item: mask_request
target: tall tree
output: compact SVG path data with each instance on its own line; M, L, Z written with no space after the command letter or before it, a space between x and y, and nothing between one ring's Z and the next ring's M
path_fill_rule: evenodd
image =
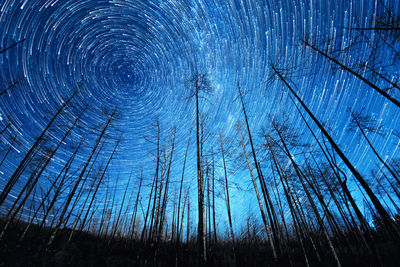
M227 209L228 219L230 230L232 240L234 248L235 251L235 237L233 229L231 213L230 200L229 191L229 187L227 175L227 170L226 166L224 150L223 143L223 138L221 133L219 133L220 137L221 154L222 158L224 171L225 185L226 203Z
M263 206L259 192L255 179L246 149L242 133L241 134L240 124L237 124L237 130L240 136L240 140L243 151L243 153L246 159L247 164L253 184L258 202L259 207L262 218L268 237L269 242L271 247L274 259L276 261L278 260L278 256L274 242L271 230L267 220Z
M207 73L194 72L189 81L192 88L190 98L195 97L196 107L196 141L197 163L197 173L198 195L198 241L199 257L200 261L204 263L207 261L206 254L206 247L205 224L204 195L204 183L202 167L202 163L200 145L200 118L199 101L200 93L211 93L212 89L210 83Z
M57 221L57 223L54 230L52 231L51 236L47 245L51 246L56 235L60 227L64 220L64 216L75 193L81 181L90 162L97 149L97 148L101 141L108 128L113 120L115 115L116 115L116 109L114 109L114 110L109 117L99 136L96 141L95 145L94 145L92 150L79 176L78 176L74 186L68 195L66 202L63 207L62 211Z
M0 207L7 197L13 187L27 166L39 145L43 139L45 135L54 122L64 109L76 95L82 85L82 83L67 100L62 105L56 112L45 128L28 151L23 159L20 163L17 168L11 176L9 180L0 195Z
M331 56L306 41L302 41L305 45L316 51L318 53L326 58L338 66L342 69L348 72L362 81L370 87L390 101L398 107L400 108L400 102L394 97L387 93L387 92L371 81L363 76L363 75L352 69L351 67L347 66Z
M275 224L276 220L276 216L270 195L265 183L260 164L257 159L256 153L252 136L249 123L248 118L241 89L239 85L237 86L240 99L244 117L250 145L254 163L257 172L258 180L259 180L263 196L266 206L267 212L271 227L272 233L273 241L276 245L275 246L278 258L280 245L279 238Z
M190 134L189 136L186 148L183 165L182 169L182 173L181 177L179 193L178 201L177 216L177 227L179 227L180 223L180 208L182 193L184 177L185 168L186 164L187 155L189 147L190 141ZM180 240L180 232L178 229L177 234L177 241L179 244ZM183 208L182 213L184 213L185 205L183 205Z
M375 155L378 159L385 167L396 180L400 184L399 174L396 174L388 164L382 158L373 145L368 137L366 132L371 133L382 134L381 129L376 122L371 116L367 116L360 112L354 112L349 109L349 112L351 116L351 122L350 120L349 130L353 131L359 129L362 135Z
M273 66L271 67L275 73L284 84L298 101L304 109L321 131L322 133L327 139L332 147L349 169L365 191L370 199L372 203L380 215L395 239L400 239L400 233L394 225L392 220L387 212L377 197L373 192L369 185L366 181L351 163L333 139L328 133L324 126L317 119L298 95L292 87L279 71Z

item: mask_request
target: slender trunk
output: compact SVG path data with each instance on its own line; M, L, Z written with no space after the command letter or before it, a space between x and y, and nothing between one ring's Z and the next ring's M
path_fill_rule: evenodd
M347 66L346 66L334 58L332 57L305 41L302 41L305 45L309 47L334 63L344 70L350 73L362 81L380 94L386 98L398 107L400 107L400 102L390 95L384 90L383 90L369 80L364 77L360 74L353 70Z
M151 186L150 195L149 193L148 203L147 207L146 214L144 217L144 225L142 231L141 237L141 241L143 244L146 233L147 227L147 221L150 211L152 196L156 181L156 175L154 175L153 181Z
M198 196L198 240L199 258L202 265L207 261L206 252L205 226L204 209L204 198L203 177L201 159L200 143L199 134L200 129L199 128L199 93L200 85L198 84L198 80L196 80L196 91L195 95L196 101L196 140L197 162L197 174Z
M371 143L365 132L363 128L356 117L352 112L351 114L352 116L357 125L363 136L367 142L371 149L379 160L386 168L396 180L400 185L400 180L398 176L388 165L381 157L374 147Z
M75 192L79 185L90 162L100 142L104 135L112 120L114 115L115 115L116 110L114 110L103 129L94 146L91 153L84 166L73 188L69 194L66 202L58 220L54 230L53 231L47 245L49 246L52 244L58 230L63 222L64 216L73 197L75 193Z
M234 252L235 250L235 238L232 224L231 211L230 205L229 188L228 180L227 175L226 165L224 151L223 145L223 141L221 133L220 134L220 140L221 152L223 163L225 182L226 204L227 208L228 219L231 235L232 240L233 244Z
M0 92L0 96L6 93L11 89L13 88L19 83L20 79L17 80L11 84L5 89L1 91Z
M111 240L113 240L116 234L117 228L118 230L118 225L120 220L121 214L124 204L126 196L127 191L130 183L130 179L129 179L126 187L124 193L121 205L120 206L120 210L119 210L117 218L115 224L114 230L111 237Z
M165 219L165 215L167 203L169 187L170 172L171 168L173 155L175 143L175 132L174 132L172 141L171 152L170 154L168 168L166 176L165 187L164 191L163 202L161 207L161 211L160 218L161 218L158 232L158 239L159 241L161 236L160 236L162 232Z
M276 129L277 134L278 134L286 155L287 155L291 162L300 181L310 203L316 217L319 225L321 228L328 243L329 247L336 262L337 266L341 266L341 264L337 254L330 237L324 224L321 218L317 208L307 188L303 180L304 176L298 166L295 162L292 155L291 154L286 145L286 143L283 138L280 132Z
M186 205L186 201L188 201L188 196L189 192L190 191L186 190L186 195L185 193L184 199L182 213L181 218L181 222L179 230L179 236L180 240L177 242L181 243L183 238L182 237L183 228L183 224L185 212Z
M250 174L253 184L258 202L263 222L268 236L269 242L270 243L273 255L275 261L277 261L278 257L274 243L269 225L268 224L261 200L258 190L256 182L254 177L249 159L246 150L242 134L240 129L240 125L237 125L237 130L240 136L242 148L244 153L249 170Z
M109 165L118 147L121 140L120 138L116 143L116 144L108 160L100 178L98 182L94 192L90 203L84 218L81 225L80 231L82 231L86 221L88 215L92 205L94 201L98 190L102 182Z
M188 142L186 148L183 165L182 172L182 174L180 184L179 196L178 200L177 217L177 224L179 227L180 221L180 208L181 198L183 186L184 175L186 163L187 155L189 147L190 141L190 136L189 134ZM179 244L180 240L180 231L178 231L177 237L177 241ZM183 206L183 211L181 212L184 212L185 206L184 204Z
M41 208L44 207L45 202L48 198L51 192L51 191L56 185L59 180L59 179L64 171L67 172L75 156L83 142L83 140L82 140L72 155L54 180L54 181L51 185L46 194L42 199L41 202L38 207L35 211L24 231L20 238L19 242L21 243L29 229L32 224L34 219L37 215ZM63 180L59 183L63 185ZM47 209L51 209L50 204ZM65 176L62 177L65 178Z
M251 133L247 114L244 103L243 97L241 91L241 89L238 85L238 90L241 102L247 130L248 134L254 162L257 173L259 179L262 192L267 211L268 217L271 225L273 241L276 245L276 251L278 256L280 252L280 246L277 233L275 224L276 218L274 210L270 196L263 177L259 162L257 161L256 154Z
M25 37L24 39L22 39L9 46L4 49L1 50L0 53L1 54L12 48L25 41Z
M156 215L157 198L158 192L158 178L159 174L160 154L160 130L159 123L157 120L157 157L156 168L154 178L155 183L154 198L153 207L151 215L150 223L149 234L148 238L149 242L150 242L152 238L153 228L153 224L155 224L154 220L153 220Z
M333 148L343 161L358 181L365 191L380 215L388 228L393 235L393 239L400 239L400 234L394 225L389 215L376 196L368 184L361 175L350 162L322 125L316 118L288 83L284 77L273 67L273 69L278 76L299 102L319 128L324 136L326 137Z
M10 221L12 222L16 215L23 206L30 195L33 189L35 188L36 184L44 171L53 158L55 154L68 136L73 128L74 128L76 124L80 119L86 109L86 106L83 110L77 117L73 123L70 127L66 132L62 138L58 143L55 149L48 155L46 160L43 165L42 165L38 174L35 173L35 179L30 181L28 179L27 185L30 184L30 187L26 193L25 196L15 211L13 216L11 217ZM26 188L25 186L24 188L21 192L20 196ZM16 204L19 198L20 197L18 197L14 204ZM12 208L11 207L9 214L11 213Z
M14 143L15 145L16 138L16 134L12 139L12 140L9 147L7 151L3 157L0 163L0 167L2 166L9 153L10 153L13 148Z
M16 183L19 178L20 177L30 161L32 157L36 151L43 138L52 124L63 110L70 102L75 96L78 92L79 88L78 88L57 111L52 118L35 142L31 147L10 178L0 195L0 206L2 205L13 187Z
M217 236L216 225L215 208L215 177L214 160L214 155L212 150L212 201L213 219L214 237L214 242L217 243Z
M0 137L11 125L11 123L8 123L0 132Z
M143 179L143 173L141 173L140 182L139 181L139 186L135 203L134 208L132 224L131 234L130 239L132 240L135 233L136 219L137 213L137 209L139 201L140 193L142 185Z
M63 177L62 178L59 184L56 188L56 190L50 203L47 208L47 210L44 215L40 224L39 229L43 229L42 228L46 222L46 220L51 210L55 204L58 199L58 196L61 194L62 188L64 185L65 180L67 177L68 172L75 157L76 153L79 150L77 149L74 153L72 157L70 158L69 162L67 162ZM58 174L62 176L63 170Z
M280 170L280 166L279 166L275 157L275 155L271 148L270 148L272 159L282 184L282 188L284 189L284 193L292 216L294 228L295 228L295 233L297 237L300 242L300 245L302 249L303 255L305 259L306 266L310 266L306 250L304 244L303 237L303 233L300 229L300 225L299 220L297 217L297 215L292 203L290 191L286 187L283 179L287 179L283 175ZM316 252L319 261L320 261L319 256L320 255ZM286 180L287 185L288 187L288 184Z

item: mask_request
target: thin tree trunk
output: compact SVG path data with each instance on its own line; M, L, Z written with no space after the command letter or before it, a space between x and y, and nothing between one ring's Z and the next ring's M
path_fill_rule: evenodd
M5 89L1 91L0 92L0 96L6 93L11 89L13 88L19 83L20 79L17 80L11 84Z
M67 100L57 111L45 128L35 142L31 147L12 175L8 182L3 190L0 195L0 206L2 205L13 187L14 186L29 162L36 151L37 148L50 127L59 115L75 96L77 93L80 87L67 99Z
M16 134L12 139L12 140L9 147L7 151L3 157L0 163L0 167L2 166L9 153L10 153L13 148L14 143L15 145L16 138Z
M396 180L400 185L400 181L398 175L395 174L395 173L387 164L381 157L374 147L371 143L364 130L356 117L352 112L351 114L352 116L357 125L363 136L367 142L371 149L379 160L386 168Z
M199 255L200 263L203 264L207 261L206 250L205 228L204 207L204 198L203 177L201 160L201 156L199 134L199 94L200 84L198 84L198 80L196 80L196 90L195 94L196 102L196 140L197 162L197 174L198 196L198 243Z
M253 142L247 115L241 90L240 86L238 86L238 90L241 102L247 130L248 134L254 162L258 177L260 182L260 186L263 194L264 201L266 205L268 217L271 225L273 241L277 245L275 246L277 255L276 261L280 252L280 244L275 224L276 218L274 210L267 187L266 187L260 165L256 157L256 153Z
M255 191L259 206L264 225L268 236L269 242L270 243L273 255L275 261L277 261L278 257L274 243L269 225L268 224L266 217L261 200L258 190L256 182L254 177L249 159L246 150L242 134L240 129L240 125L237 125L237 130L240 136L242 147L246 160Z
M316 118L292 88L287 82L285 78L273 67L272 67L275 72L286 86L291 92L303 107L312 119L317 125L323 134L328 140L332 147L340 157L361 185L369 197L388 228L393 235L394 239L400 239L400 236L389 215L369 186L368 184L361 175L350 162L335 142L322 125Z
M118 213L117 219L115 223L114 231L113 232L110 240L113 240L116 234L117 228L120 220L121 214L124 204L126 196L127 191L130 183L130 179L129 179L126 187L124 193L121 205L120 204L120 209Z
M314 212L314 213L327 241L333 256L336 262L337 266L341 266L341 264L336 251L331 240L331 239L321 218L317 208L303 180L303 176L298 166L293 159L293 157L288 149L284 140L281 134L277 128L276 130L277 134L278 134L286 155L287 155L291 162L300 181Z
M40 204L31 218L22 235L19 241L20 245L21 243L29 229L32 224L34 219L37 215L41 208L42 207L44 207L45 202L49 196L51 192L51 191L56 185L59 179L65 170L66 174L75 156L83 142L83 140L82 140L72 155L54 180L54 181L51 185L46 194L42 199L41 203ZM59 184L63 184L64 180L62 180ZM51 209L50 204L47 209ZM65 176L62 177L65 178Z
M12 48L25 41L25 37L24 39L18 41L4 49L0 51L0 55L1 54Z
M179 196L178 200L177 217L177 224L179 227L180 223L180 207L182 191L183 185L184 175L186 163L187 155L189 147L190 141L190 134L189 136L186 148L183 165L182 172L182 174L180 184ZM177 237L177 241L179 244L180 240L180 231L178 231ZM184 204L183 206L183 211L181 212L184 212L185 206Z
M68 136L79 120L87 108L85 107L83 110L77 117L73 123L70 127L66 132L62 138L58 143L56 147L47 157L47 159L41 167L39 172L37 175L35 172L35 177L34 181L32 176L32 180L28 180L27 185L30 184L30 187L26 193L25 196L15 211L13 216L10 218L10 222L12 222L16 215L23 206L34 188L35 188L36 184L47 166L53 158L55 154ZM23 190L22 190L20 195L15 202L13 206L10 210L8 214L9 216L11 213L11 211L21 195L26 188L25 186Z
M380 88L378 86L367 79L360 74L353 70L347 66L346 66L334 58L332 57L305 41L302 41L305 45L309 47L334 63L344 70L350 73L362 81L380 94L386 98L398 107L400 107L400 102Z
M214 154L212 150L212 202L213 218L214 236L214 242L217 243L217 235L216 226L215 209L215 172L214 165L215 167L214 160Z
M140 178L139 186L135 203L134 208L132 224L131 234L130 239L132 240L135 233L136 220L137 212L137 208L139 201L140 193L142 185L143 179L143 173L142 171Z
M109 165L118 147L121 140L120 138L116 143L116 144L108 160L100 178L98 182L94 192L90 203L84 218L82 221L82 224L80 230L81 231L83 230L83 226L84 226L88 215L92 205L94 201L98 190L102 182Z
M234 253L235 251L235 237L232 224L231 211L230 204L229 187L227 175L226 165L224 151L223 145L223 141L221 133L220 134L220 140L221 152L223 163L224 172L225 182L226 202L227 211L229 224L233 245Z
M111 122L116 112L116 110L115 109L107 121L105 126L104 127L93 148L91 153L84 166L79 176L78 177L74 187L69 194L66 202L58 220L54 230L53 231L47 245L51 246L58 230L63 222L64 216L73 197L75 193L75 192L79 185L90 162L99 144Z

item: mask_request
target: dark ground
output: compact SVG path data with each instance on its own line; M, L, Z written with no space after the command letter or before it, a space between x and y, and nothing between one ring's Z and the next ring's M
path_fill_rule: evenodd
M75 233L71 242L67 242L70 233L69 229L59 231L51 247L47 245L50 235L50 229L45 228L39 231L37 226L33 225L21 244L18 240L26 225L24 222L15 222L9 229L6 234L0 242L0 266L158 266L187 266L192 267L199 266L197 259L196 243L183 244L179 247L173 242L161 242L157 244L144 244L137 241L132 241L122 238L116 238L112 241L108 238L86 233ZM223 242L210 246L208 253L208 266L305 266L304 258L301 253L299 245L295 242L289 245L290 251L282 256L278 263L274 263L269 247L265 242L258 240L246 241L238 241L236 248L236 260L235 262L231 243ZM360 251L356 245L351 245L352 253L345 249L338 251L343 266L377 266L376 262L371 256ZM400 266L400 250L399 245L385 240L377 235L377 246L381 255L383 266ZM321 263L313 255L309 255L310 266L336 266L327 248L319 250L324 252L321 256ZM4 219L0 223L1 229L3 229Z

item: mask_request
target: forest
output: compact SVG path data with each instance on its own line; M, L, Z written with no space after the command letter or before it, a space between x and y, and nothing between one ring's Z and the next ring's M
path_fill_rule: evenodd
M0 3L0 253L0 266L398 266L400 256L400 4L389 0L363 1L235 1L135 1L127 0L37 1L7 0Z

